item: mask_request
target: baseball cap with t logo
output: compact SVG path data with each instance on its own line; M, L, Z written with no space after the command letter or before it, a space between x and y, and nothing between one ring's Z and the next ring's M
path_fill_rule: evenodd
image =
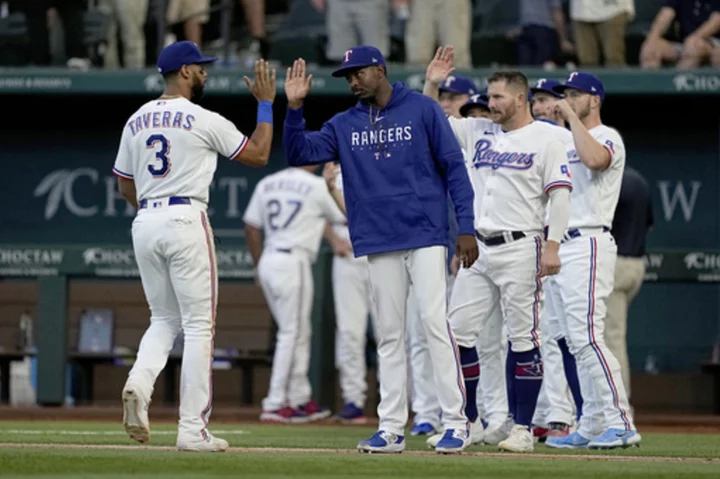
M332 73L332 77L344 77L352 71L371 66L382 66L387 68L385 60L379 49L375 47L366 45L362 45L347 50L344 55L341 67L336 70Z
M602 83L598 77L586 72L572 72L564 84L553 87L553 91L563 94L566 89L570 88L594 95L598 95L602 101L604 98L604 88Z

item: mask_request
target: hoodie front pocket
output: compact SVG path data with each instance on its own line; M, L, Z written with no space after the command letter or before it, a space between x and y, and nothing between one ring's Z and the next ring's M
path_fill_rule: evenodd
M381 240L390 243L400 243L405 242L420 233L428 230L430 226L422 205L416 194L412 193L398 196L376 198L358 201L355 206L356 229L364 238Z

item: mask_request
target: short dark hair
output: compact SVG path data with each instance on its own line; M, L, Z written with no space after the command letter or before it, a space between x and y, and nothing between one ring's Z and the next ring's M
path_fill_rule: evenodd
M521 71L499 71L492 74L487 80L487 84L503 81L509 86L513 86L521 92L527 94L529 87L528 79Z

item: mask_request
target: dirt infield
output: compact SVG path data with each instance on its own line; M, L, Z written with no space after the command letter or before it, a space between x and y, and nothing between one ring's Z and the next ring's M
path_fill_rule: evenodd
M720 463L720 459L636 456L593 455L589 454L577 455L491 453L483 452L462 452L461 456L492 458L506 458L511 457L516 458L565 460L590 461L631 462L678 463ZM22 444L0 443L0 448L31 449L80 449L84 450L93 449L97 450L168 451L177 451L174 447L119 445L50 444ZM337 454L358 454L357 450L343 449L280 448L268 448L230 448L225 452L232 453L298 453ZM431 451L405 451L402 455L421 456L438 456L438 453Z
M123 414L120 406L108 405L88 407L36 407L20 408L4 406L0 407L0 421L50 420L65 421L120 421ZM697 433L720 434L720 415L686 415L674 413L663 414L659 413L648 413L636 412L636 423L638 428L644 432ZM215 424L258 424L261 410L257 408L213 408L211 422ZM161 406L154 407L151 405L150 413L153 421L161 423L165 422L172 423L177 422L177 408ZM332 420L316 423L331 425L336 424ZM377 421L371 418L368 424L377 424Z

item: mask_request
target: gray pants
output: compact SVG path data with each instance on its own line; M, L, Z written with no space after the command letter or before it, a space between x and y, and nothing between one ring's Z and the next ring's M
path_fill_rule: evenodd
M377 47L385 57L390 51L389 22L389 0L327 0L326 24L328 35L328 42L326 54L329 60L341 61L346 51L358 45L369 45Z
M416 0L411 3L411 11L405 34L406 64L425 67L433 58L437 45L452 45L454 49L454 66L460 68L472 68L470 49L470 43L472 23L472 6L470 0Z
M610 350L617 358L622 370L622 378L629 398L630 395L630 370L627 352L626 332L627 328L627 315L629 306L639 291L644 281L645 266L642 258L635 258L618 256L615 269L614 288L608 299L608 309L605 319L605 343Z
M118 27L124 50L124 67L132 69L140 69L145 67L145 35L143 30L148 6L148 0L102 0L98 9L110 17L110 22L107 34L108 42L105 63L105 68L119 68L117 37Z

